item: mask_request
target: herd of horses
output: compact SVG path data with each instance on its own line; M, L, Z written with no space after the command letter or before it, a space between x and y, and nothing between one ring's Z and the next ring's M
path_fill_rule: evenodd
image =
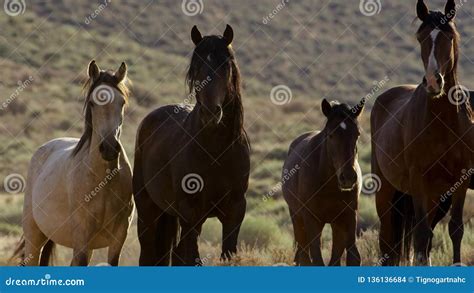
M94 249L108 247L108 264L118 265L121 251L128 232L135 204L138 215L138 237L140 245L139 265L201 265L198 248L198 239L203 223L210 217L217 217L222 224L222 260L228 260L236 254L239 231L245 215L250 165L250 144L245 130L240 74L232 47L233 30L228 24L222 36L202 36L195 25L191 31L191 38L195 46L186 78L190 93L195 97L196 106L170 105L158 108L144 118L137 131L133 173L120 139L125 106L128 102L127 67L124 62L117 71L101 70L93 60L88 67L88 80L85 85L85 129L81 139L61 138L52 140L39 148L31 159L26 186L23 219L24 234L15 254L22 256L24 265L48 265L55 245L59 244L73 249L72 265L88 265ZM461 242L463 235L463 207L470 180L457 184L464 173L471 168L474 143L472 112L469 101L453 104L448 97L448 91L459 84L457 75L459 37L454 20L456 9L455 0L448 0L444 12L429 11L423 0L417 0L417 14L422 23L417 32L425 74L420 85L404 85L389 89L377 98L371 111L372 173L381 179L380 189L376 193L376 207L380 222L379 244L382 265L396 265L411 261L416 265L429 265L433 230L450 209L449 233L453 244L453 263L461 263ZM356 245L357 210L362 178L357 158L357 142L360 135L359 118L364 108L365 100L354 106L322 99L321 110L327 121L323 130L303 134L292 142L283 169L288 170L298 166L298 171L282 183L282 191L292 219L296 248L295 265L324 265L321 249L321 233L326 223L332 225L333 245L329 265L339 265L345 251L347 265L360 265L361 258ZM190 192L182 182L189 175L198 175L198 188ZM454 185L455 191L442 198ZM414 261L410 256L413 247Z

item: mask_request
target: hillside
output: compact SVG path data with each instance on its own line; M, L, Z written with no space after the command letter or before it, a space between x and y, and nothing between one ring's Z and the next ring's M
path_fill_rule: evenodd
M267 225L263 229L269 233L284 231L280 245L291 247L290 224L285 205L278 200L262 207L261 200L279 181L282 164L289 144L298 134L323 127L324 119L319 106L322 97L356 104L362 97L369 95L368 106L362 118L363 132L360 142L359 155L364 174L370 172L369 120L370 106L378 93L396 84L421 82L423 70L418 47L414 34L418 26L415 16L415 1L381 1L380 13L370 16L362 15L358 1L331 0L261 1L202 0L201 14L189 16L183 12L182 1L170 0L107 0L97 1L75 0L27 1L23 14L10 16L0 10L0 68L0 180L15 172L26 178L28 162L34 150L43 143L56 137L80 135L83 127L81 86L86 77L86 65L94 58L102 68L116 69L123 60L128 64L133 94L125 119L122 141L132 162L135 134L138 124L151 109L170 103L182 103L186 97L184 78L193 47L190 37L191 26L197 24L203 34L221 34L227 23L233 26L235 35L233 44L243 77L245 121L253 149L250 187L248 195L251 199L249 225ZM465 86L474 88L474 81L470 78L474 73L474 11L471 4L459 8L457 19L462 38L460 70L461 80ZM0 227L0 232L17 238L20 210L6 208L0 218L6 225ZM283 105L273 104L269 93L276 85L286 85L291 91L291 99ZM365 228L377 227L372 198L366 197L365 218L361 220ZM19 208L21 195L3 202ZM443 7L445 0L429 1L432 9ZM440 240L440 252L450 245ZM249 228L249 236L262 230ZM375 236L371 234L370 243L374 247ZM274 220L268 224L263 217L270 217ZM467 206L473 207L471 195ZM468 214L472 218L473 208Z

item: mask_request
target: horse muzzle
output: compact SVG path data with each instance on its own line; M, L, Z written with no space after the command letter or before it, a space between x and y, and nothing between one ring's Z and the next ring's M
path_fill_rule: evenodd
M202 108L201 107L200 114L200 119L204 126L217 126L222 121L223 113L222 107L218 106L217 105L214 111L209 111L208 109Z
M438 96L442 91L444 87L444 78L442 74L437 71L433 74L427 74L423 79L423 83L422 83L425 89L428 94L434 96Z
M353 190L358 180L356 171L351 168L351 170L341 172L341 173L338 177L338 184L341 191L348 191Z
M115 139L111 140L104 140L99 146L99 150L101 155L104 160L109 162L111 161L115 161L118 157L121 150L121 147L119 142Z

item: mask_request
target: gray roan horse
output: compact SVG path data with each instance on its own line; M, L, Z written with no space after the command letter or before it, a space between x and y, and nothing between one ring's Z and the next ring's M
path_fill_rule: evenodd
M48 265L54 244L59 244L73 249L72 265L88 265L94 249L108 247L108 264L118 265L121 251L126 238L133 210L132 193L132 177L130 165L120 141L120 135L125 107L128 97L128 90L125 85L127 68L124 62L115 73L110 71L101 71L93 60L88 67L89 78L84 88L87 93L85 101L85 130L81 138L59 138L46 143L37 150L31 160L28 175L25 196L23 216L24 237L16 253L24 256L22 263L26 265L38 265L41 252L41 265Z
M134 195L138 213L138 233L141 248L139 265L169 265L172 258L172 265L201 265L197 244L202 225L208 217L217 217L223 225L222 258L226 259L236 253L237 239L246 208L246 201L244 195L248 187L249 163L249 143L243 125L243 110L240 91L240 75L231 45L233 33L232 27L227 26L223 36L202 36L195 25L190 34L195 47L187 76L191 94L196 97L196 104L193 109L180 105L171 105L162 107L152 112L142 121L137 134L133 183ZM177 235L180 226L181 230L179 241Z
M327 122L323 130L303 134L292 142L284 167L282 192L289 206L290 215L292 220L297 251L295 258L296 265L324 265L321 250L321 233L326 223L330 223L333 236L333 244L330 265L340 265L342 253L347 252L347 265L360 265L360 257L356 244L356 231L358 200L361 189L361 173L357 158L357 149L356 144L360 134L358 118L363 108L365 100L352 108L345 104L335 103L331 104L324 99L322 103L322 111L327 118ZM286 177L285 171L291 174ZM295 169L295 172L288 171Z

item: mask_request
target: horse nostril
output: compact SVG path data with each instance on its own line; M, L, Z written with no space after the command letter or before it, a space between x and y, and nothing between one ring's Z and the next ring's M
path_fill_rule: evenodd
M99 148L99 152L101 152L101 154L104 150L104 146L103 143L104 142L100 143Z
M425 85L427 84L427 80L426 77L423 77L422 84Z
M443 79L442 75L438 72L435 74L435 77L438 83L440 83Z

